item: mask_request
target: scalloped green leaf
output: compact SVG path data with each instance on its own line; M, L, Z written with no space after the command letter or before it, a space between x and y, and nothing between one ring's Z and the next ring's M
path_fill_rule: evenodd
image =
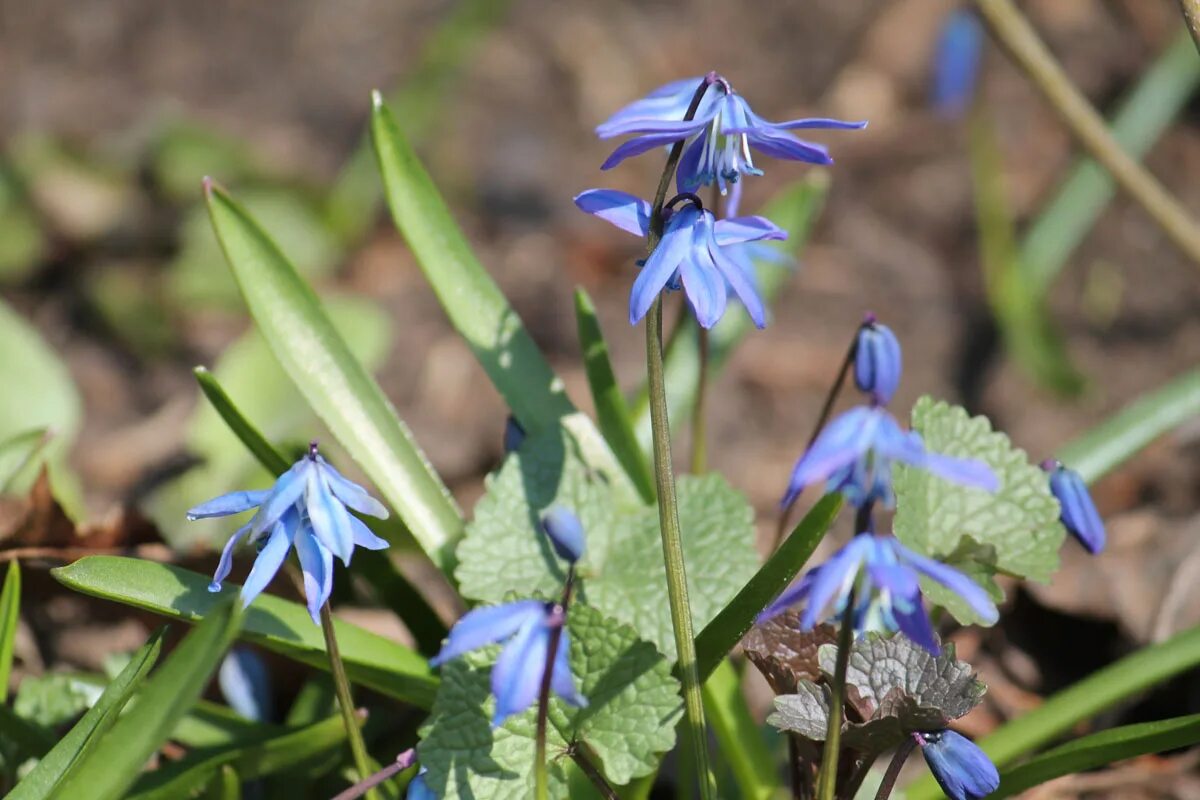
M1038 581L1047 581L1059 565L1058 552L1066 533L1059 521L1059 505L1049 490L1045 473L1002 433L994 431L985 416L970 417L965 409L925 396L919 400L912 410L912 428L921 434L929 450L961 458L973 458L987 463L998 476L1001 488L994 494L949 482L917 468L896 467L894 478L897 507L893 528L896 537L916 551L939 558L955 556L955 565L997 595L998 589L981 579L999 571ZM922 579L922 588L930 602L944 607L963 624L983 623L958 597L936 583Z
M641 640L632 629L587 606L573 605L568 618L571 670L589 705L577 710L552 697L549 716L548 751L551 797L567 797L566 750L570 743L583 743L598 757L602 771L612 783L620 785L655 771L661 754L674 746L674 727L683 712L678 683L671 675L670 665L649 642ZM427 769L426 782L436 795L446 799L484 797L500 800L523 800L533 795L536 713L533 707L493 730L490 725L496 699L490 693L490 669L502 647L492 646L460 657L443 668L441 685L418 749L420 763Z
M540 512L554 504L566 505L580 517L587 535L587 551L578 565L581 600L615 619L632 625L672 660L675 654L656 508L643 504L619 468L607 472L591 467L575 436L565 431L531 436L487 481L487 492L476 507L474 520L459 547L457 578L464 596L484 602L501 602L513 591L551 596L559 592L565 572L537 525ZM678 502L694 624L698 630L708 623L755 574L758 564L752 510L745 498L718 475L682 476L678 483Z

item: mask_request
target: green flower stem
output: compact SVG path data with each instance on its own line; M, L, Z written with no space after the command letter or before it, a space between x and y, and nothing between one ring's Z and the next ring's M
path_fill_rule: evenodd
M829 724L826 739L823 747L822 758L818 780L818 800L835 800L836 789L846 678L849 657L853 641L853 617L857 588L852 588L848 598L840 627L835 667L830 694Z
M709 330L699 326L697 345L699 356L699 374L693 408L692 421L691 463L690 468L691 473L698 475L706 471L707 449L707 438L705 404L708 383L709 353Z
M575 742L570 747L568 752L571 758L593 785L599 794L606 800L620 800L620 797L615 790L608 782L593 761L585 751L585 745L581 742Z
M548 715L553 668L561 641L563 627L566 623L566 614L569 606L575 578L575 569L573 563L569 568L562 595L555 613L562 622L551 630L547 648L546 659L539 691L535 741L536 745L535 764L535 800L549 800L549 786L547 764L547 743Z
M369 759L358 721L349 683L339 651L329 604L327 601L321 608L320 617L336 695L346 731L357 775L360 780L368 780L373 772L369 765ZM372 787L366 791L367 800L381 800L378 791Z

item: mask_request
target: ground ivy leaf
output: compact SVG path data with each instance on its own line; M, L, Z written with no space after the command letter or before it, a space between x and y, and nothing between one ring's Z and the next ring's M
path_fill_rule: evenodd
M963 408L923 396L912 410L912 427L922 435L928 450L956 457L978 459L988 464L1000 479L1000 490L994 494L954 484L921 470L897 465L894 478L897 508L893 526L896 537L916 551L939 558L953 554L969 535L980 548L991 548L994 561L987 563L968 558L956 566L976 578L999 571L1046 582L1058 566L1058 552L1066 532L1058 521L1059 507L1049 490L1046 474L1003 434L994 431L986 417L970 417ZM981 623L967 607L925 581L921 582L931 602L945 606L961 623Z
M552 798L568 796L563 764L569 742L584 742L601 761L601 768L612 783L623 784L654 771L660 755L674 745L674 727L682 712L678 682L671 676L669 664L650 643L639 639L633 630L588 607L575 604L570 611L568 625L571 635L570 667L589 705L578 710L552 699L548 743ZM490 670L501 648L494 645L451 662L442 669L442 681L430 717L421 732L420 763L428 769L427 783L437 796L445 798L527 798L533 795L536 709L511 717L494 732L489 725L496 703L490 692Z
M563 567L536 526L541 512L556 502L570 508L580 517L587 535L587 552L578 566L580 599L619 621L630 624L672 660L675 654L656 508L643 504L626 478L590 469L580 457L573 435L562 429L527 439L487 481L487 492L476 506L475 517L456 553L460 562L456 575L465 597L486 602L500 602L514 589L526 594L556 595L564 578ZM677 492L694 626L702 629L756 572L759 560L754 545L753 511L743 496L717 475L680 477Z
M799 613L789 610L763 623L755 625L743 639L743 650L747 657L760 671L777 695L795 694L801 680L817 680L822 676L817 656L820 645L834 643L837 639L836 627L829 624L822 624L807 632L800 630Z
M793 732L813 741L824 741L827 735L829 720L829 702L824 689L808 680L800 680L797 685L796 692L775 697L775 709L766 719L767 723L781 730Z

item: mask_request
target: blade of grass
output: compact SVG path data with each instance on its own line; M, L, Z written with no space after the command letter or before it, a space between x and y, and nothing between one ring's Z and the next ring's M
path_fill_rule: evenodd
M1142 755L1191 746L1200 742L1200 714L1192 715L1114 728L1084 737L1040 755L1028 762L1002 773L1000 787L988 797L996 800L1016 794L1055 778L1096 768L1118 761Z
M753 577L699 634L696 638L697 662L701 679L706 680L751 627L758 614L782 592L803 567L831 525L842 505L841 494L825 495L801 520L790 535Z
M739 790L739 796L748 800L769 800L780 787L776 766L763 738L760 728L751 715L742 692L740 675L732 663L725 658L704 683L703 695L708 718L722 753L732 771Z
M602 332L593 302L585 290L580 287L575 291L575 305L578 333L586 372L600 429L615 455L632 479L646 503L654 502L655 497L653 477L648 462L639 446L634 434L628 406L617 384L610 360L608 347Z
M14 560L9 564L3 588L0 592L0 704L6 701L13 660L16 631L19 623L19 618L21 587L21 574L18 561Z
M119 800L135 782L149 758L167 738L179 720L199 697L226 651L237 636L241 615L232 598L228 598L217 607L188 635L144 686L136 703L89 752L83 756L61 785L60 797L86 797L92 800Z
M463 518L450 494L379 387L354 356L330 322L315 294L268 236L222 188L206 183L206 195L212 223L253 318L277 359L316 412L396 510L423 549L448 577L454 565L453 547L463 530Z

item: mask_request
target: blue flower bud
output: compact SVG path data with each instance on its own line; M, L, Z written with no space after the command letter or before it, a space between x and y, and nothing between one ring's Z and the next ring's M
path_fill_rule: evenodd
M999 787L999 776L996 768L985 753L971 741L950 729L937 732L914 734L921 745L923 755L932 773L946 795L952 800L981 800Z
M898 385L902 369L902 359L899 341L887 326L876 322L873 316L868 315L857 336L854 359L855 383L860 390L872 396L878 404L885 405L890 401Z
M945 117L952 119L960 117L967 109L974 95L983 52L984 34L981 23L974 13L967 9L960 9L950 14L943 25L936 47L934 62L933 103L936 110Z
M557 505L550 508L542 517L542 528L550 540L555 552L562 558L573 564L582 558L585 551L585 536L582 524L576 515L566 508Z
M406 794L406 800L437 800L433 792L428 786L425 779L427 769L422 766L419 771L418 775L411 780L408 786Z
M1103 522L1082 478L1077 472L1052 459L1042 463L1042 468L1050 473L1049 484L1052 493L1060 503L1061 511L1060 520L1069 532L1080 541L1084 548L1094 555L1101 552L1105 546L1106 536Z

